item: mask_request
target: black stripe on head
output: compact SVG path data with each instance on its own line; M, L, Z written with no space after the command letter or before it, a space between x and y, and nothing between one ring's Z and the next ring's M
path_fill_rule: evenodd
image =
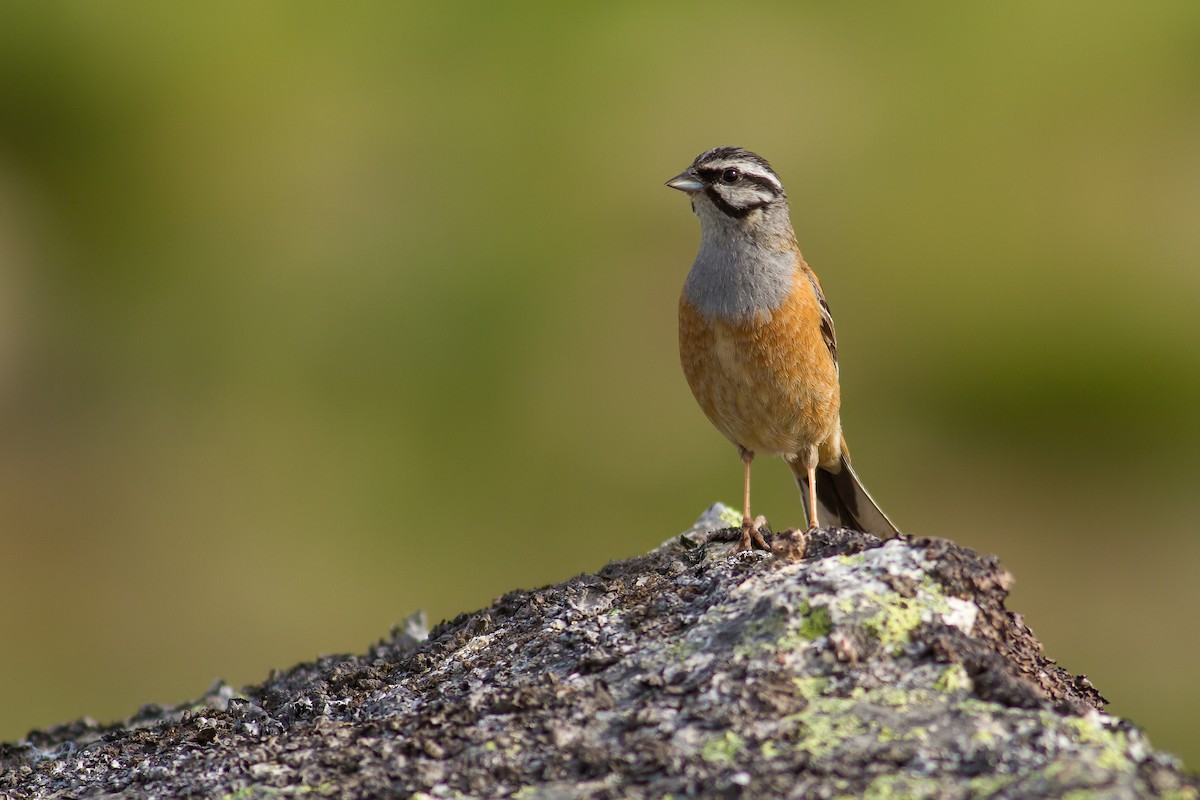
M751 211L761 206L756 205L743 208L738 208L730 204L724 200L712 185L705 186L705 193L715 206L726 215L739 219L746 217Z
M717 182L724 171L730 168L737 168L745 179L778 195L784 195L782 184L777 174L766 160L753 152L738 147L719 147L701 153L693 162L691 169L707 182Z
M753 152L740 147L728 146L723 146L712 149L700 154L693 163L693 167L698 168L704 163L718 159L732 161L736 160L752 162L774 175L775 171L764 158Z
M762 175L741 170L742 179L768 189L772 194L777 196L783 194L777 178L773 179ZM707 183L714 183L720 180L721 175L728 166L720 167L699 167L695 168L696 173Z

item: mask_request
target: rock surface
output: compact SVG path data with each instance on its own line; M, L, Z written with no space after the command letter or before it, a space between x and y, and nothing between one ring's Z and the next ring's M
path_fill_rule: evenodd
M649 553L543 589L509 592L490 607L438 625L427 636L416 618L361 656L324 657L237 692L220 683L197 702L174 708L149 707L120 725L100 726L88 720L30 734L25 742L0 746L0 797L378 797L528 798L791 797L1025 798L1077 796L1198 798L1200 784L1170 756L1154 751L1138 728L1102 712L1104 700L1085 678L1070 675L1046 658L1022 619L1003 608L1010 576L992 559L937 539L878 540L856 532L831 528L812 533L804 560L795 560L796 540L775 536L775 553L731 553L737 532L728 529L728 510L715 506L693 529Z

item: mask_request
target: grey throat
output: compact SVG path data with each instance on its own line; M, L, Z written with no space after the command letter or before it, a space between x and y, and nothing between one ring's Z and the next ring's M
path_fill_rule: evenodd
M789 297L797 268L797 255L791 247L781 250L767 246L756 237L747 236L747 230L736 230L740 225L714 209L706 202L699 199L696 203L702 226L700 250L684 284L684 298L706 318L735 322L750 319L760 312L778 310Z

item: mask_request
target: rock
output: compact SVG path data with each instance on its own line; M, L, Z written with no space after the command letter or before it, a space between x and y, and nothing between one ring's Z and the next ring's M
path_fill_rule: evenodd
M361 656L324 657L237 692L220 683L194 703L168 709L150 705L122 725L102 726L85 719L0 747L0 795L17 798L121 796L132 797L315 795L483 798L805 797L1050 798L1077 791L1108 797L1198 798L1200 785L1173 757L1153 750L1139 728L1103 713L1104 700L1090 682L1056 667L1018 616L1003 608L1011 577L996 561L943 540L914 538L882 542L860 533L832 528L809 533L805 558L799 558L798 537L780 537L780 553L732 553L737 536L727 509L715 507L692 529L646 554L549 587L508 593L486 608L426 630L417 616Z

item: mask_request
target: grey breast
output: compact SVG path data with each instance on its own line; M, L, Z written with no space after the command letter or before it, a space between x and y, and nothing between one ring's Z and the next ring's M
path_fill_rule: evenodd
M768 250L744 240L715 241L704 235L699 253L685 281L684 294L686 301L707 318L735 322L747 320L761 312L777 309L785 303L791 291L797 266L794 253Z

